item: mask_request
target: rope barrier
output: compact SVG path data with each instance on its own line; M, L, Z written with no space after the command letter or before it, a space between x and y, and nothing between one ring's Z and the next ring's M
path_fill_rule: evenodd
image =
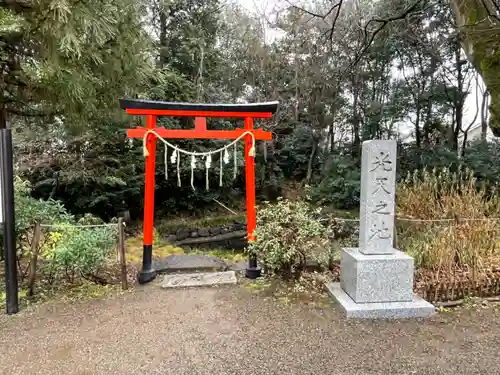
M404 218L397 218L395 219L401 221L414 222L444 222L457 221L457 219L416 219L408 218L402 217ZM459 216L458 221L496 221L500 220L500 218L460 218Z
M213 198L213 202L214 201L224 208L231 213L236 216L238 216L238 213L232 210L222 203L217 200L218 199Z
M40 224L41 227L52 228L72 227L79 228L87 228L108 227L118 227L118 223L107 223L105 224L95 224L83 225L74 224L76 225L70 224Z
M118 223L107 223L103 224L80 224L40 224L41 227L50 228L72 227L77 228L87 228L110 227L118 227ZM457 221L454 219L415 219L404 217L396 217L395 219L398 221L415 222L450 222ZM495 217L493 218L459 218L459 221L500 221L500 217ZM359 219L353 219L337 217L325 219L320 219L320 221L326 221L331 220L347 222L359 222ZM238 215L237 213L230 209L214 198L213 199L214 201L223 207L234 215ZM122 224L125 226L125 223Z
M332 220L340 221L351 222L358 222L361 220L357 219L350 219L344 218L332 217L334 218L326 219L322 219L322 221L327 221L331 219Z
M396 217L394 218L398 221L415 222L449 222L456 221L456 219L415 219L404 217ZM500 218L459 218L459 221L500 221ZM358 222L361 220L357 219L351 219L336 217L334 217L330 219L332 220L350 222Z

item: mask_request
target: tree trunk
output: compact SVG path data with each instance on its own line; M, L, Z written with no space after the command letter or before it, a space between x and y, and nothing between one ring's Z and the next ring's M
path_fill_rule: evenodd
M420 105L418 102L419 98L417 98L416 112L415 129L415 137L417 149L421 147L421 136L420 125L421 109Z
M204 54L205 54L203 46L200 42L200 60L198 72L197 76L195 78L195 83L197 87L197 100L198 102L202 102L203 92L203 78L204 58Z
M463 121L463 106L457 105L454 112L455 112L455 121L456 125L452 133L452 139L450 140L452 150L457 151L458 149L458 140Z
M464 78L462 68L461 56L461 51L458 44L455 50L455 62L457 73L457 92L458 98L456 95L454 100L455 114L455 127L453 133L453 138L451 144L453 150L458 152L458 140L463 124L464 102L465 95L463 95L464 89ZM464 135L464 139L466 138Z
M450 6L454 15L457 27L461 35L461 43L468 59L482 78L491 96L490 113L490 128L495 136L500 136L500 53L494 51L495 47L500 39L500 20L497 15L494 1L482 0L449 0Z
M430 142L430 136L432 120L433 99L433 95L428 95L427 102L426 118L425 119L423 133L423 139L424 145L429 146ZM437 62L435 57L431 57L431 61L430 72L431 76L429 88L430 93L434 89L435 79L434 75L437 68Z
M166 65L167 55L166 57L167 39L167 16L164 10L160 9L159 19L160 23L160 33L159 40L160 46L159 67L162 68Z
M488 126L487 119L487 108L489 92L486 89L483 95L483 99L481 105L481 139L482 141L486 141L487 137Z
M333 127L334 127L333 122L331 123L329 130L329 152L332 153L334 152L335 146L335 141Z
M464 131L464 134L462 144L461 153L461 157L464 157L465 153L465 151L467 143L467 139L468 131Z
M317 151L318 143L317 139L313 136L313 145L311 153L308 161L308 165L306 179L306 183L309 184L312 178L312 176L314 161Z
M358 97L357 80L354 78L352 81L353 93L354 97L353 102L353 147L352 153L354 157L360 155L361 149L360 126L359 116L358 109L358 103L359 99Z
M330 126L329 124L328 137L328 141L326 146L325 149L329 149L329 153L333 153L333 152L335 148L335 141L334 126L335 122L336 112L335 104L331 107L332 113L332 120Z
M295 64L295 96L294 113L294 117L297 122L299 118L299 86L298 79L299 63L298 56L296 53Z

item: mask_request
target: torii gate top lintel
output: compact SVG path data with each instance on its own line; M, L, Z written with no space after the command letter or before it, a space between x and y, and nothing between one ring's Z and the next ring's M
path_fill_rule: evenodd
M240 104L218 104L184 103L131 99L120 99L120 105L129 115L141 115L146 116L146 127L139 127L127 130L128 138L144 138L146 153L144 207L143 266L138 278L140 283L148 282L155 278L156 272L152 266L152 254L154 207L156 146L156 137L168 138L213 139L244 139L245 146L246 194L247 218L247 239L251 241L255 240L256 215L255 198L255 171L254 148L255 140L272 140L272 133L253 128L253 122L254 118L271 118L278 108L279 102L275 101L262 103ZM168 129L156 126L156 116L187 117L195 117L195 129ZM206 117L233 118L244 118L244 128L237 128L233 130L208 130L206 126ZM247 277L254 278L260 276L260 270L257 265L257 259L250 255L247 270Z
M242 104L230 104L214 103L210 104L202 103L192 103L170 102L132 99L120 99L120 105L122 109L125 109L128 114L135 115L181 116L202 117L212 117L261 118L270 118L277 110L279 102L275 101L271 102Z

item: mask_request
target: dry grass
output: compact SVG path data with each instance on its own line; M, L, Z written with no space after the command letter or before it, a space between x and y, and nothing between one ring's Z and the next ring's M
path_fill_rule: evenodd
M455 173L451 173L447 168L440 170L428 170L416 171L408 176L398 187L398 205L399 213L408 216L421 219L470 218L482 218L500 215L500 198L495 191L488 191L479 184L472 171L468 169L462 169Z
M447 273L454 272L458 270L477 273L485 272L500 263L500 223L492 218L500 218L500 200L497 194L480 187L471 170L462 170L452 174L447 168L443 170L417 171L406 178L398 187L397 206L398 216L422 220L424 222L399 222L402 232L398 237L398 247L404 248L414 256L418 268Z

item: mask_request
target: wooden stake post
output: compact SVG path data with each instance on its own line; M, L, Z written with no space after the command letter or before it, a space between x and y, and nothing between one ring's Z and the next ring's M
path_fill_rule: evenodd
M246 132L251 131L255 140L272 140L272 133L253 128L253 122L254 118L271 118L278 108L278 102L247 104L193 104L125 99L120 99L121 108L131 115L146 116L146 126L127 130L128 138L143 138L149 129L154 129L157 135L163 138L179 139L183 138L196 139L236 139ZM152 281L156 276L156 272L152 266L152 251L154 212L155 173L156 147L156 134L147 134L146 145L147 151L145 172L143 264L138 278L140 283L146 283ZM255 162L254 157L249 155L249 151L252 146L252 136L249 134L244 137L245 144L246 194L247 222L247 241L255 241L256 214L255 189ZM166 129L162 127L156 127L156 116L195 117L195 128L190 130L182 129ZM244 119L244 127L233 130L207 130L206 125L206 117L233 118L239 118ZM250 256L246 274L248 278L256 278L261 275L255 257Z
M124 223L123 218L118 218L118 243L120 263L121 276L121 280L122 290L128 290L127 269L126 261L125 242L125 238Z

